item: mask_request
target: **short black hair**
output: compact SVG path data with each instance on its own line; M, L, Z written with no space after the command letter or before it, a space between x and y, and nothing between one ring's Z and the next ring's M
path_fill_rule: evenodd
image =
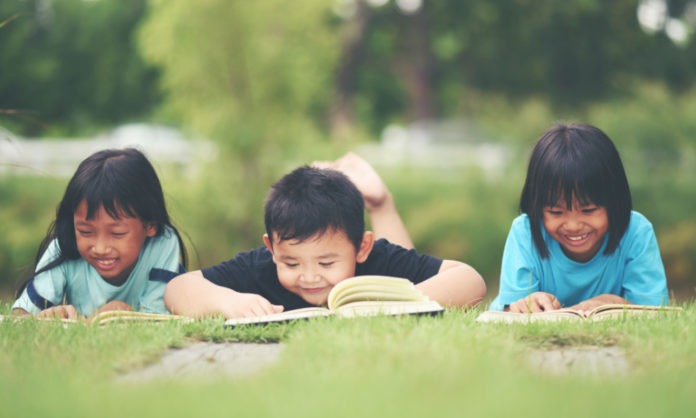
M609 237L604 254L610 254L615 251L629 224L632 207L631 195L626 175L618 151L608 136L598 128L584 124L561 124L555 125L546 131L535 145L530 158L527 174L520 201L520 211L529 216L533 241L542 258L548 258L549 253L541 233L543 208L554 205L563 198L570 209L574 197L582 204L592 203L606 208L609 225Z
M265 202L265 226L269 239L273 242L274 234L281 240L297 239L302 241L317 234L323 234L328 230L343 231L358 250L365 232L364 211L364 201L361 193L346 175L336 170L302 166L285 175L272 186Z

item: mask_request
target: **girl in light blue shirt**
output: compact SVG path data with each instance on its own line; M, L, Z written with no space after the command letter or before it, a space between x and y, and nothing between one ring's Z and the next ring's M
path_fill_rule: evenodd
M134 149L99 151L83 161L69 182L53 223L37 254L33 274L20 290L13 306L13 314L36 314L43 317L76 318L107 310L121 309L160 313L168 313L163 301L164 289L168 281L185 270L186 252L177 230L170 222L159 180L151 164L142 153Z
M520 202L521 215L514 221L504 249L499 293L490 306L490 310L507 310L515 312L537 312L568 307L587 313L596 306L609 303L664 305L668 304L666 278L654 231L649 221L641 214L632 210L632 200L625 172L617 150L606 134L596 127L580 124L559 124L548 130L539 140L533 150Z

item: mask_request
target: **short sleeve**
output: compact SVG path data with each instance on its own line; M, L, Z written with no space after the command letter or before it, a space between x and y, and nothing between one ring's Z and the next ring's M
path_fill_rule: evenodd
M32 314L37 314L43 310L62 303L67 283L67 278L61 264L51 269L41 273L30 280L27 285L13 305L11 309L20 308ZM54 240L49 245L37 265L37 270L45 266L57 258L59 251L58 243Z
M541 272L535 261L533 245L526 216L516 218L506 240L501 267L499 294L490 305L489 310L501 311L508 305L539 290L539 280Z
M138 310L145 312L156 313L169 313L165 305L163 298L165 288L168 282L179 274L183 274L185 270L181 264L180 259L180 250L178 237L171 228L167 227L161 237L156 237L150 243L148 248L141 261L148 264L147 282L140 297Z
M437 274L442 264L442 259L426 254L420 254L412 249L406 249L398 245L390 243L384 239L379 239L375 243L371 252L367 260L363 263L356 265L356 275L367 275L374 274L391 276L405 278L414 283L419 283Z
M626 242L628 254L622 287L623 291L623 297L630 302L645 305L668 305L668 295L665 271L661 258L657 240L652 225L641 215L636 215L640 222L636 222L635 231L629 231L629 242Z

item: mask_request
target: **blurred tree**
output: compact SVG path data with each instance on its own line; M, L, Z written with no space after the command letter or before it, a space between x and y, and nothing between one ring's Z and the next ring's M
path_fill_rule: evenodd
M225 242L247 248L260 243L263 198L272 182L294 164L311 161L311 156L304 153L321 143L324 119L331 94L338 44L330 2L324 0L259 2L208 0L193 3L187 0L152 0L150 4L148 17L139 36L145 57L162 68L161 85L166 95L166 110L196 132L218 142L220 150L219 166L206 169L208 186L200 185L189 199L206 200L205 217L199 230L210 232L194 242L204 250L207 242L215 238L211 246Z
M12 109L14 114L1 118L0 122L11 125L24 135L37 135L47 132L73 133L95 124L112 124L128 118L141 116L160 101L155 89L156 70L146 66L135 50L132 38L133 32L143 13L146 0L102 1L62 0L3 0L0 4L0 19L17 17L0 29L0 59L3 69L0 73L0 109Z

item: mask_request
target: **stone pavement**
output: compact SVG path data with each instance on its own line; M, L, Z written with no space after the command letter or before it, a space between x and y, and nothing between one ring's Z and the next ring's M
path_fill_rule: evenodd
M549 372L553 374L576 373L594 375L620 375L629 372L629 366L623 352L619 347L612 346L610 347L577 347L559 348L548 350L539 349L531 352L529 356L529 360L532 366L543 372Z
M135 381L159 379L197 378L242 377L258 371L267 365L276 361L283 349L283 344L229 343L220 344L204 342L198 342L182 348L169 349L158 362L139 370L134 370L119 376L118 381Z
M196 378L205 379L227 377L234 378L248 376L277 361L283 349L283 344L229 343L220 344L204 342L197 342L183 348L168 349L159 361L142 369L130 371L118 377L119 381L129 382L161 379ZM530 352L528 359L532 367L543 373L561 374L572 373L599 375L620 375L629 372L629 366L622 350L618 347L567 347L569 348L539 349Z

